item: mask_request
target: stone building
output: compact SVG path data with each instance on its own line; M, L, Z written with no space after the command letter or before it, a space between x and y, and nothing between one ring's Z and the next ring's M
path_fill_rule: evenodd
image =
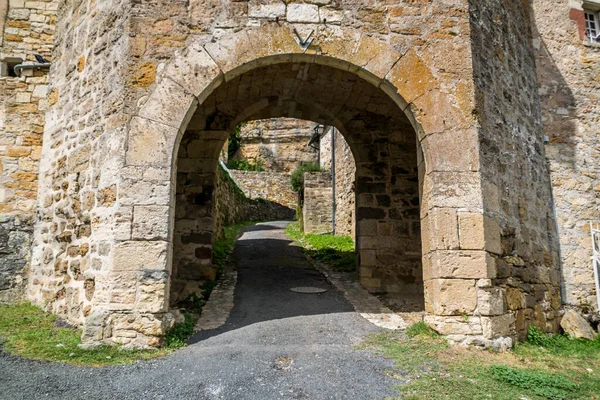
M214 202L219 153L233 128L241 122L270 118L298 118L336 127L346 139L356 162L356 234L360 281L370 292L388 292L400 298L422 295L427 323L456 342L492 345L522 337L532 322L548 331L557 330L563 304L596 311L588 220L599 220L598 78L600 51L595 38L587 38L592 14L597 20L599 1L563 0L430 0L387 2L378 0L214 1L49 0L45 1L0 0L2 78L0 82L0 298L5 301L24 297L84 329L84 343L117 342L135 346L157 345L172 321L168 303L176 284L187 277L174 263L173 243L182 242L182 231L174 227L177 211ZM200 241L193 246L198 265L208 258L215 218L214 209L206 216L188 223L185 234ZM15 78L14 61L34 62L37 53L52 62L48 76L44 66L27 67ZM190 171L187 179L178 181L183 163Z

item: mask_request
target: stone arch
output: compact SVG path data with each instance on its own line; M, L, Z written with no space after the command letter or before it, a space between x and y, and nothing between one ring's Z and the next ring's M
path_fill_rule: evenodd
M470 214L469 231L480 233L484 231L482 192L479 174L478 135L476 123L471 116L472 103L460 104L455 89L444 89L432 70L414 50L401 54L385 43L350 28L322 29L307 52L302 51L289 27L272 24L223 36L214 43L192 43L165 65L159 66L156 87L142 104L130 123L125 160L125 181L134 179L144 181L148 169L159 168L170 172L159 179L161 193L156 196L155 205L159 206L157 220L158 230L168 233L151 239L160 241L167 252L162 269L171 271L170 256L173 234L173 187L175 180L177 149L186 129L194 129L192 118L198 107L219 87L249 71L266 66L295 63L320 65L354 74L386 94L410 122L417 135L422 158L420 166L423 179L421 187L421 228L426 310L440 316L473 315L477 306L476 280L492 278L495 272L486 248L478 243L461 245L458 238L457 208ZM136 185L122 185L119 196L135 200ZM166 312L168 301L164 301L152 312ZM157 179L148 183L156 188Z

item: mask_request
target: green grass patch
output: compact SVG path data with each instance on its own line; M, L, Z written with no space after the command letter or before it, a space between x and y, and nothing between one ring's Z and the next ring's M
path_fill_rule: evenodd
M3 348L8 353L32 359L60 362L81 366L93 366L97 367L112 365L133 363L137 361L164 356L172 352L173 348L165 348L153 350L123 350L118 346L102 346L93 350L85 350L78 347L81 342L81 330L67 327L57 327L57 317L45 312L29 303L16 305L0 306L0 335L2 336Z
M525 398L530 399L597 399L600 392L600 352L595 341L573 340L560 335L550 335L535 330L531 336L537 336L537 343L530 341L516 346L515 350L503 353L453 346L449 346L444 338L434 333L424 323L420 322L408 328L405 334L391 332L373 335L366 338L360 348L372 349L396 362L396 370L388 372L401 382L396 388L402 399L486 399L509 400Z
M349 236L337 236L329 234L305 234L301 231L299 222L293 222L288 225L286 229L286 234L293 240L305 248L306 252L310 257L323 262L331 266L334 270L339 271L350 272L355 270L355 252L353 239Z
M488 368L493 378L500 382L506 383L514 387L524 389L542 398L549 399L568 399L575 398L579 389L579 385L571 381L562 374L551 374L528 369L512 368L505 365L493 365Z

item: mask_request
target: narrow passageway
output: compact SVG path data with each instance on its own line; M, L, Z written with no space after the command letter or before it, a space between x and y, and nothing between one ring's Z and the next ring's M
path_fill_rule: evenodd
M42 396L48 399L246 399L384 399L398 394L391 388L399 383L386 372L394 369L394 362L369 351L355 348L365 336L382 330L362 317L344 297L343 293L334 288L312 265L304 256L301 248L293 243L284 233L287 222L267 222L247 228L238 240L232 258L239 275L234 296L234 306L225 324L217 329L203 331L192 338L190 345L165 358L128 365L103 368L85 368L28 360L0 353L0 375L10 378L2 380L0 399L27 399ZM298 287L314 287L328 290L315 294L296 293L289 289Z
M285 234L285 229L289 222L279 221L258 224L244 230L237 242L232 255L232 261L238 274L237 284L235 288L234 306L225 325L219 328L201 332L191 339L192 343L226 332L261 322L304 316L317 316L313 318L305 318L297 321L291 320L285 324L306 334L305 338L296 337L304 342L314 341L314 331L321 331L330 323L335 323L341 318L355 318L355 315L342 316L338 313L351 313L354 309L341 292L335 289L326 279L304 256L301 248L293 243ZM318 293L302 293L311 289ZM282 337L280 342L285 343L286 338Z

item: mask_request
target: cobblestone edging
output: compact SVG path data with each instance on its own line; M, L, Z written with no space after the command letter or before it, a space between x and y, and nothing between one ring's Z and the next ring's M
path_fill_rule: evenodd
M223 275L211 293L208 300L202 309L201 315L195 326L195 331L198 332L208 330L216 329L225 324L229 316L234 305L234 294L237 281L237 273L229 262L224 267Z

